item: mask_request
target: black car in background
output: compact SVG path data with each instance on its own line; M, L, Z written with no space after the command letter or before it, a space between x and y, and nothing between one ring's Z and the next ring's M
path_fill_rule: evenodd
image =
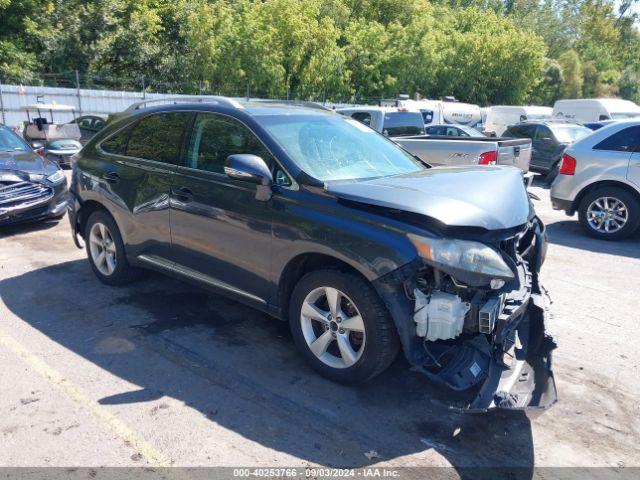
M483 133L471 127L463 125L443 124L438 124L436 125L429 125L425 126L425 132L427 135L442 136L466 137L479 138L487 137Z
M66 212L68 196L66 177L58 165L34 152L29 144L7 127L0 125L0 225L62 217Z
M80 130L81 134L80 142L84 145L98 132L106 125L107 120L107 116L99 115L84 115L74 119L71 123L77 124Z
M568 146L592 132L592 130L580 125L556 121L531 121L509 126L502 136L514 138L530 138L532 142L532 153L530 165L530 170L534 172L544 174L547 182L551 183L558 173L560 161L563 153Z
M133 106L113 120L84 147L73 164L69 219L78 247L83 237L90 265L100 281L113 286L133 280L139 267L154 269L243 302L290 324L294 342L314 369L334 381L351 384L367 381L386 370L401 348L410 363L429 378L454 390L470 390L469 409L548 407L557 399L549 359L555 344L545 333L545 303L537 277L546 253L545 227L535 214L520 169L498 166L430 167L367 126L318 105L246 102L217 97L200 100L157 100ZM157 101L169 104L148 108Z

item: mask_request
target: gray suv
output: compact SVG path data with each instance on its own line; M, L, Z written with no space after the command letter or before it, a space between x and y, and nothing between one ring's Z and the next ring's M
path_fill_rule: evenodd
M313 368L334 381L352 384L366 381L386 370L401 348L409 363L428 378L453 389L470 391L470 409L547 407L556 401L551 364L552 339L545 332L545 299L538 275L546 253L545 227L537 217L526 191L522 172L516 168L478 166L430 168L380 134L354 120L313 104L241 103L223 97L197 102L184 100L153 107L135 106L111 122L86 145L74 163L69 217L74 238L83 237L90 265L101 282L117 286L133 279L140 268L154 269L230 297L289 323L295 344Z
M636 232L640 223L640 119L615 122L600 129L568 148L563 156L558 176L552 185L551 196L553 208L564 211L571 216L578 212L580 222L587 233L597 238L612 240L622 239Z

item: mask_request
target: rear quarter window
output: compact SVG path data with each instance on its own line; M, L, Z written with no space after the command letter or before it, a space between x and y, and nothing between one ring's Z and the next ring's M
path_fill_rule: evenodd
M633 152L640 151L640 126L632 126L624 129L608 137L594 146L594 150L606 150L610 151Z

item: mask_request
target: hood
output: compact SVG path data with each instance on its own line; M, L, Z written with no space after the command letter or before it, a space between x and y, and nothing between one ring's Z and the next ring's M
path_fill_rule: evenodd
M14 152L0 152L0 176L13 172L24 172L36 174L41 174L52 173L58 168L48 160L44 159L35 153L28 151L16 151Z
M525 224L529 215L530 204L521 171L513 167L467 166L469 167L438 167L402 175L382 178L356 181L338 181L326 183L325 189L338 198L425 215L448 226L477 227L493 230L506 229Z

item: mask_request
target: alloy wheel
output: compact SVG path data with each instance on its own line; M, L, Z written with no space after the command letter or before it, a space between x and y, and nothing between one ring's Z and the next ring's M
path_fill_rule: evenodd
M112 274L116 267L116 246L112 235L107 226L102 223L98 222L91 227L89 238L89 244L92 260L95 266L102 275L108 276Z
M617 232L623 228L627 223L629 216L628 210L625 204L620 200L614 197L605 196L596 199L591 203L587 209L587 220L590 227L596 231L601 233L610 234Z
M355 364L361 357L363 353L366 339L364 322L356 306L346 294L333 287L320 287L311 291L303 301L300 314L300 320L303 334L310 351L321 361L332 368L347 368Z

